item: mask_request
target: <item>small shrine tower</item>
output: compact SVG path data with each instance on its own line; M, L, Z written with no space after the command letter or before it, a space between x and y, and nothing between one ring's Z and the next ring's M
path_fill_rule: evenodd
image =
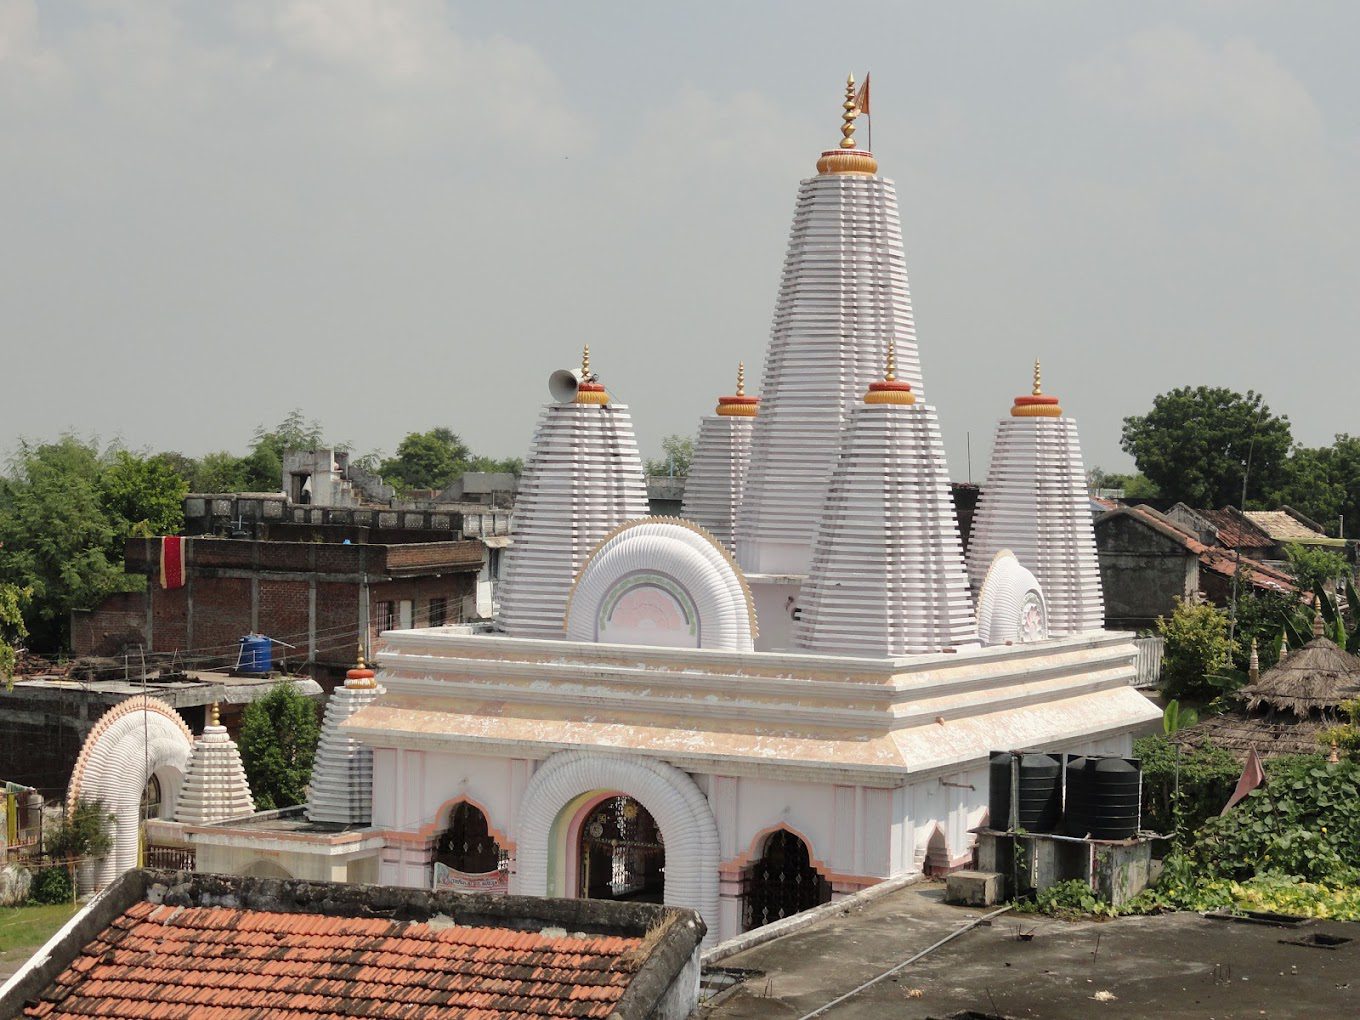
M738 367L736 390L734 395L719 397L715 414L702 418L695 452L687 479L681 516L704 527L730 552L734 551L736 519L742 502L750 460L751 437L760 399L745 393L745 368L742 362Z
M1049 634L1056 637L1104 628L1104 604L1092 519L1076 422L1064 416L1057 397L1042 393L1040 367L1036 360L1031 394L1016 398L1010 416L998 422L988 474L974 517L968 555L968 574L976 594L996 554L1007 548L1037 577L1047 601Z

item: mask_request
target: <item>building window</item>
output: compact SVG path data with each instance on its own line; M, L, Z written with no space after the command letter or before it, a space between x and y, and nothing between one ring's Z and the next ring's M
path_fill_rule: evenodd
M474 805L465 801L458 804L451 813L449 828L440 835L436 847L435 860L456 872L467 874L484 874L500 870L507 856L494 837L490 835L488 821L484 813Z
M378 613L378 628L380 632L395 629L396 625L396 618L395 603L390 601L379 602Z
M447 621L447 599L443 597L430 598L429 607L429 626L434 627L441 627L445 625Z
M831 901L831 886L812 864L809 849L804 841L788 830L780 829L770 835L765 844L761 857L747 869L743 898L743 929L750 930Z
M411 629L414 625L413 614L414 616L414 602L411 600L400 600L398 604L398 615L397 626L401 629Z
M143 819L160 819L163 800L161 785L157 777L153 774L146 783L141 798L140 812Z

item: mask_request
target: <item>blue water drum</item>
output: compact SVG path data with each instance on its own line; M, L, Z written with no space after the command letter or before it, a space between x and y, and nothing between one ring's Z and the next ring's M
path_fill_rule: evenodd
M268 674L272 669L272 642L269 637L257 634L250 634L240 638L239 670L248 673Z

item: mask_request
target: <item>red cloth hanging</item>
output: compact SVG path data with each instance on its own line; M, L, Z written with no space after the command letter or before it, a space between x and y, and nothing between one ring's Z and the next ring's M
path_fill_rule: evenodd
M178 589L184 587L186 581L185 548L186 540L179 536L162 536L162 542L160 565L160 584L163 589Z

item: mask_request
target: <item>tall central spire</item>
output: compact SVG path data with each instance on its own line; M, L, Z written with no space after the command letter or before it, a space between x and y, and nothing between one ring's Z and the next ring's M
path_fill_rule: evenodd
M879 378L890 347L895 345L898 375L920 398L924 397L896 196L892 182L877 176L877 164L871 152L856 147L854 129L858 109L852 77L847 83L839 147L821 153L817 174L800 185L763 374L761 409L753 430L750 471L737 527L737 557L749 574L805 574L843 424L870 384Z

